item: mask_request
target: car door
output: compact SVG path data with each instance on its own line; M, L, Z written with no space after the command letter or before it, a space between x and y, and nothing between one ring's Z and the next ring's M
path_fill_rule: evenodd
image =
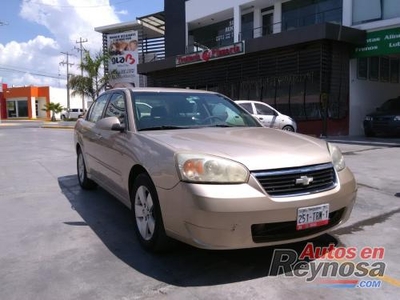
M93 104L90 110L87 118L80 132L82 140L81 145L88 170L95 178L96 182L99 178L101 173L100 172L101 168L100 167L101 162L100 153L97 145L101 136L98 130L95 126L96 122L102 118L103 114L109 95L107 93L100 96Z
M262 103L253 103L255 108L255 115L259 120L265 127L278 128L279 126L276 121L277 117L277 113L271 108L267 105Z
M123 180L123 170L127 163L124 160L124 148L127 143L126 142L127 136L126 131L124 132L100 129L96 128L97 132L100 138L97 142L100 164L100 170L104 182L111 191L120 199L129 199L125 187L125 183ZM103 118L112 117L117 117L120 121L121 125L128 127L126 111L126 95L121 91L112 93L105 109Z

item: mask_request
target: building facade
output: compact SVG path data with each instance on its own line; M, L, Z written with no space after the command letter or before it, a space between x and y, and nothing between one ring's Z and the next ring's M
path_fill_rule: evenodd
M7 119L11 120L16 119L46 119L50 118L50 112L44 111L45 105L51 102L60 103L63 107L67 108L67 94L66 89L50 87L48 86L31 86L9 87L5 84L3 84L2 92L0 92L0 103L1 119L3 120ZM81 108L82 104L80 95L76 97L70 97L70 108Z
M364 115L389 97L399 95L398 72L400 47L395 46L399 23L400 6L396 0L371 0L374 9L359 0L313 0L309 1L253 0L214 1L210 0L165 0L166 43L164 59L138 65L138 72L147 76L147 85L152 86L167 86L204 89L220 92L234 99L246 99L259 100L272 105L282 112L293 117L299 123L299 132L317 135L362 135L362 122ZM392 53L368 53L363 51L371 33L378 30L391 30L387 35L393 36ZM175 19L169 19L168 15L173 15ZM360 58L360 52L365 56Z

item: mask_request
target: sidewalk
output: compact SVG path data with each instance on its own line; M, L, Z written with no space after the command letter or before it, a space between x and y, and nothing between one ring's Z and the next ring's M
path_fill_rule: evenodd
M376 137L352 136L341 136L337 137L333 137L323 138L326 140L337 145L341 150L344 154L359 151L363 151L367 150L383 148L400 147L400 138L396 137Z

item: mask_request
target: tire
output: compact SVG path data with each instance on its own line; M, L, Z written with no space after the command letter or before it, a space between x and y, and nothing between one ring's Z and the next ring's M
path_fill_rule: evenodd
M89 190L95 189L98 185L93 181L87 177L87 171L84 158L81 149L78 149L77 158L77 175L79 183L82 189Z
M166 236L160 207L157 193L154 184L148 175L141 173L134 181L130 191L131 207L135 232L140 243L144 249L150 252L162 252L168 250L171 245L171 239Z
M292 126L288 125L287 125L283 127L282 130L287 131L294 132L294 128Z

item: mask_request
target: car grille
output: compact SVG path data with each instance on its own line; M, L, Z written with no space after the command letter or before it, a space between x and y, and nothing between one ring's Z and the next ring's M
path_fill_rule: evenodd
M309 228L302 230L296 230L296 221L282 222L272 223L258 224L254 224L251 226L252 238L255 243L260 243L280 241L304 237L318 233L326 230L336 225L340 222L343 217L346 208L342 208L342 209L329 213L329 223L325 225L317 227Z
M303 167L291 168L263 171L252 172L252 174L258 181L269 195L275 197L293 196L316 193L328 190L334 188L336 185L336 176L334 168L330 162L325 164L321 164Z
M393 117L386 117L380 116L382 117L374 117L373 120L373 125L376 126L381 126L388 125L393 119Z

